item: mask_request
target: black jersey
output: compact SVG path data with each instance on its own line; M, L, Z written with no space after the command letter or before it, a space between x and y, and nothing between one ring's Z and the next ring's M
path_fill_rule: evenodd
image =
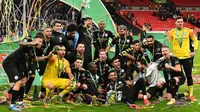
M165 68L165 64L168 63L169 65L174 67L178 64L180 64L179 59L177 57L171 56L170 56L169 60L167 60L165 59L161 64L161 66ZM180 72L174 71L170 69L167 69L166 67L166 71L168 75L169 73L170 77L183 76L183 72L182 71Z
M151 61L153 62L157 60L161 57L162 57L161 49L163 45L161 44L163 43L158 42L160 41L154 40L154 43L152 47L148 47L147 45L142 45L143 48L147 49L151 52L152 56L153 56Z
M97 89L98 87L98 86L103 84L103 82L102 78L100 78L98 74L92 74L91 72L87 71L85 72L84 72L80 75L82 75L81 79L82 77L81 81L82 80L81 82L87 84L88 85L92 85L96 87Z
M128 70L127 71L128 67L126 63L122 65L121 64L121 69L117 70L113 68L117 74L117 79L121 79L128 80L131 78L132 80L132 77Z
M78 43L81 43L85 45L85 51L91 58L91 49L92 51L91 46L93 43L93 31L92 31L81 25L79 28L79 32L78 30L79 35L80 39L79 37Z
M119 53L120 53L124 50L128 48L130 48L131 43L133 42L133 38L130 36L128 36L124 38L120 37L117 37L113 39L110 45L112 48L115 44L116 46L115 54L116 56L119 55Z
M107 74L109 69L111 68L111 61L108 57L105 61L100 61L100 59L95 59L94 61L97 66L98 70L98 74L100 74L100 76L103 76Z
M111 82L107 85L106 90L107 91L111 90L114 91L121 91L125 85L126 85L125 80L121 79L116 80L114 83L112 83Z
M19 48L14 51L14 52L7 56L5 60L3 62L4 66L15 66L22 71L26 70L27 68L27 64L26 62L31 59L34 58L35 58L35 56L34 52L33 47L24 46L20 46Z
M98 59L94 60L95 64L97 65L98 71L97 73L99 74L101 78L103 78L104 83L103 88L105 88L109 82L108 76L108 72L111 67L111 61L108 57L105 61L100 62L100 60Z
M64 45L66 49L67 52L68 47L68 43L67 39L64 34L60 33L61 32L52 31L52 37L50 39L50 44L46 53L47 54L52 51L54 46L57 45Z
M85 79L84 80L85 75L85 71L82 71L77 68L72 67L71 69L72 73L74 76L75 81L78 82L82 83Z
M94 46L97 51L100 49L105 49L108 45L109 38L113 39L115 37L111 31L105 30L103 32L101 31L96 31L92 34L94 34Z

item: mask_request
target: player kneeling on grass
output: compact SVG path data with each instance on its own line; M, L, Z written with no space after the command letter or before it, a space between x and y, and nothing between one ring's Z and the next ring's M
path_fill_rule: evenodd
M59 93L59 97L62 101L63 96L71 91L72 91L72 85L75 85L71 83L74 79L74 77L72 73L71 72L70 65L68 61L64 58L66 51L66 49L64 45L58 45L60 46L55 46L52 52L53 52L52 58L51 56L48 60L48 61L43 78L42 79L42 84L45 89L46 87L46 101L48 101L51 97L52 93L53 94L55 89L62 89L62 92ZM62 73L64 72L69 75L69 79L59 78L60 74Z
M68 102L72 102L74 101L78 103L81 103L82 99L83 101L82 94L78 94L83 92L81 91L85 91L87 86L85 83L84 85L82 81L84 80L86 70L83 68L82 69L83 65L83 60L79 58L77 58L74 63L74 66L73 64L71 69L74 76L74 80L76 81L76 87L77 85L76 91L75 89L72 93L71 91L68 97L67 96L67 100Z
M145 68L146 64L146 61L143 59L141 59L137 61L137 66L140 72L137 75L132 82L130 79L130 81L126 81L127 85L128 86L129 86L131 90L130 91L128 95L127 94L126 102L130 107L131 108L136 108L138 107L134 104L138 96L140 90L142 91L144 104L147 105L151 104L150 103L148 99L147 98L146 83L145 78L146 78L145 74L146 74L144 69L142 68Z
M100 101L101 103L105 103L105 96L106 96L105 92L102 88L103 82L102 78L100 77L97 71L98 71L97 65L93 62L90 62L88 65L88 71L86 71L83 75L82 83L82 87L85 91L82 92L86 94L85 101L88 104L96 105L95 103L96 101Z
M158 71L158 66L160 66L160 64L164 59L164 57L162 57L160 58L154 62L150 63L152 64L148 66L150 67L147 67L146 68L145 63L143 63L142 59L137 62L138 64L138 65L142 64L140 65L142 66L138 66L138 68L140 71L144 71L143 73L145 77L146 81L149 86L149 88L147 90L147 98L150 99L154 97L162 98L163 94L163 90L165 89L166 82L164 77L162 77L159 70ZM138 96L139 99L142 99L144 95L140 94Z
M180 65L178 58L174 56L170 55L170 52L168 47L167 46L163 46L162 49L162 54L164 57L165 58L163 62L163 67L166 69L168 78L165 80L169 80L165 82L168 82L167 87L167 99L170 101L166 104L168 105L171 105L175 103L175 96L179 88L183 83L184 85L185 79L185 78L183 74L183 72Z
M121 93L125 85L125 80L122 78L117 78L117 74L115 70L114 69L110 69L112 70L109 70L108 75L109 80L110 78L110 83L108 84L106 88L107 94L107 100L106 104L111 104L116 103L116 100L117 102L119 98L121 102L121 100L122 94L119 95L118 93Z

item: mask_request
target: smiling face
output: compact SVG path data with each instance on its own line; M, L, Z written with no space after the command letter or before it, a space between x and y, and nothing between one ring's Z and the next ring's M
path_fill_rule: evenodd
M60 32L62 28L62 24L60 23L55 23L54 28L53 26L54 31L59 32Z
M112 66L116 69L120 69L121 66L120 61L121 60L117 59L113 61Z
M136 51L140 51L141 47L140 43L135 43L134 46L134 50Z
M147 42L147 44L149 47L153 47L154 41L154 39L152 38L147 38L146 40Z
M92 26L92 19L86 19L84 22L84 23L87 28L91 28Z
M84 54L85 50L85 45L80 43L77 45L76 51L77 49L77 52L81 53L79 54Z
M114 72L110 72L109 75L108 79L109 78L112 82L115 82L117 78L116 72L112 71Z

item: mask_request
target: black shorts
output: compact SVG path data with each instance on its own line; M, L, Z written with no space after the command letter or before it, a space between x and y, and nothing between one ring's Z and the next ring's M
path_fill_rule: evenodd
M88 88L86 91L86 93L92 95L96 95L97 93L97 89L94 84L87 84Z
M180 78L179 76L179 86L184 84L185 82L185 76L181 76Z
M178 85L179 87L185 83L185 77L184 76L180 76L179 79L179 84ZM169 94L169 88L168 90L169 86L169 83L167 86L167 91ZM172 77L170 80L172 80L174 78ZM177 75L177 77L178 77L178 76Z
M39 64L39 71L40 69L39 74L41 76L43 76L44 73L46 68L47 62L48 61L40 61Z
M37 66L36 62L29 62L28 65L28 75L35 75L35 71L37 67Z
M178 85L180 86L184 84L185 82L185 76L175 76L179 78L179 84ZM173 77L169 80L171 80L175 77Z
M8 77L10 83L14 83L22 79L26 76L27 76L27 71L26 73L22 71L18 68L15 66L3 66L4 70L6 73Z
M151 98L156 96L159 92L157 87L156 86L154 87L149 87L147 91L147 94L148 92L151 96Z

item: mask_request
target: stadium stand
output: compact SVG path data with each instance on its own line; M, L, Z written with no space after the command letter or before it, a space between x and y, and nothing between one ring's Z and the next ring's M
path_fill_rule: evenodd
M119 3L123 4L121 5L134 6L148 6L154 4L149 0L119 0Z
M174 4L179 7L179 6L182 7L196 7L200 6L200 0L170 0L173 1Z
M121 16L127 17L127 14L130 12L135 14L133 15L137 18L138 22L139 25L143 26L144 24L149 22L151 25L153 29L153 31L161 31L170 30L175 27L175 20L170 18L169 18L165 21L161 21L159 17L155 16L153 16L153 11L134 11L128 10L124 10L120 12L122 13L120 14L124 14ZM194 28L194 29L195 34L198 30L199 29L195 26L189 23L185 22L184 26L186 27L193 28Z

